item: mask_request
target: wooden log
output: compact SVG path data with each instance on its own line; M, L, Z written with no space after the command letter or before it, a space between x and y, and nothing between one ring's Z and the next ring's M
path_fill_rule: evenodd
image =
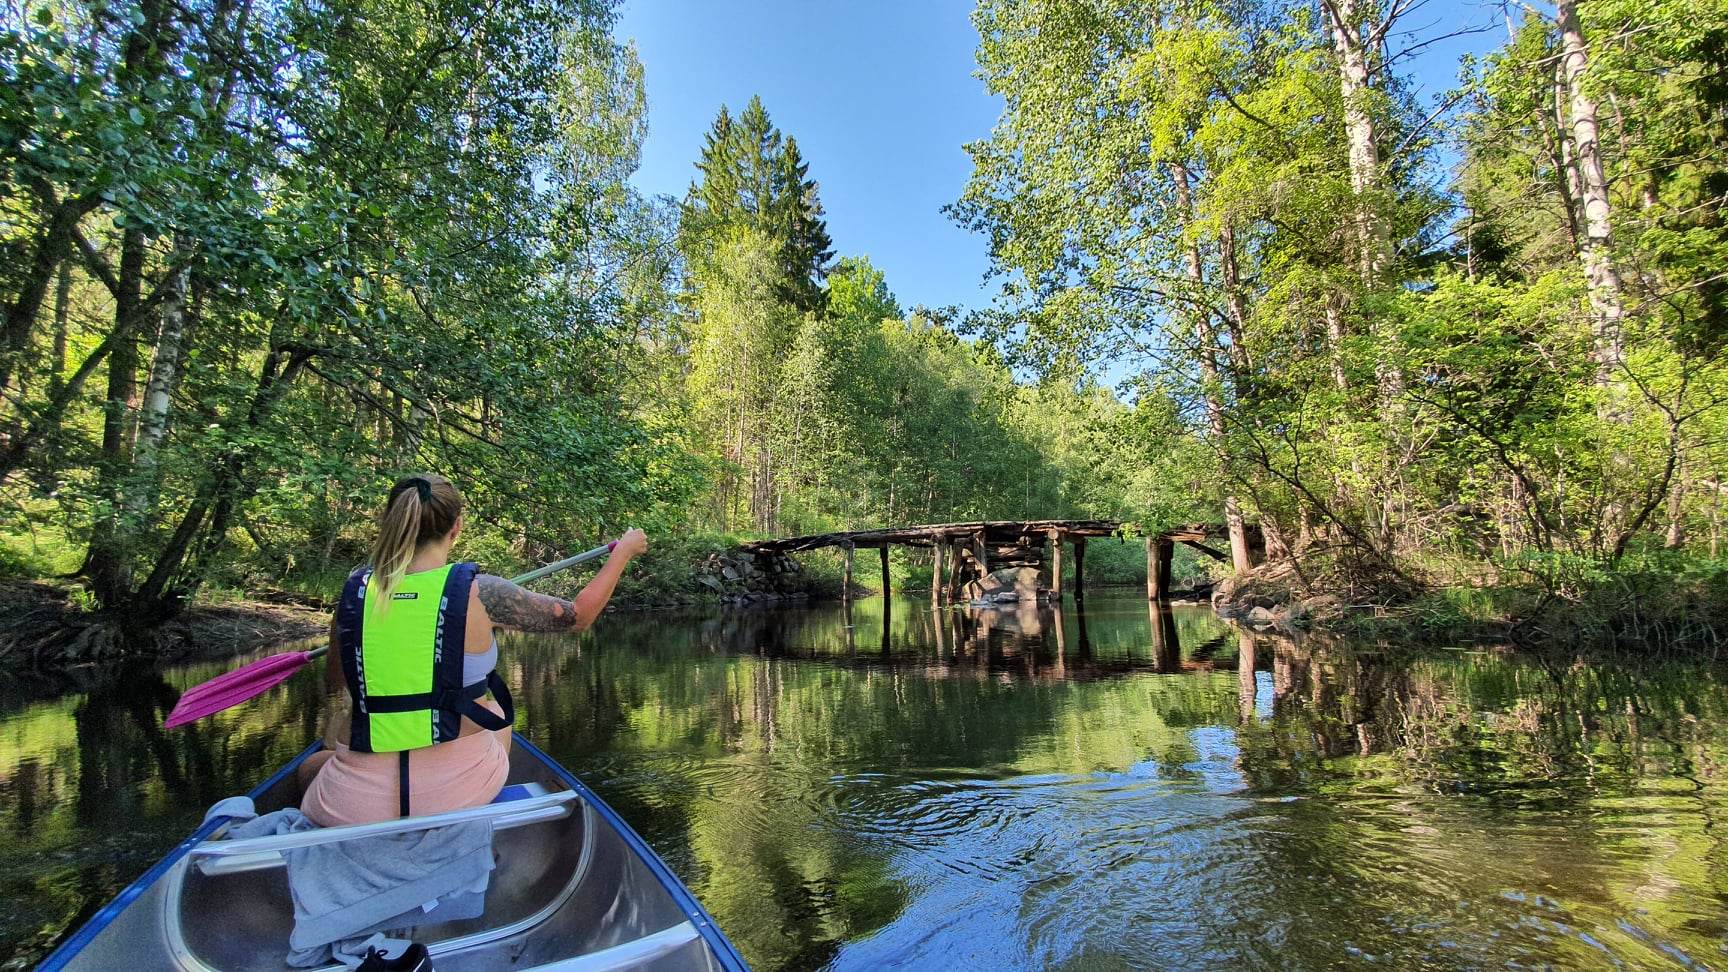
M980 581L990 573L989 559L984 531L979 531L973 535L973 548L972 553L979 572L978 577Z
M1197 541L1183 540L1181 542L1202 553L1220 562L1231 563L1231 557L1223 552L1206 544Z
M879 547L880 561L881 593L885 599L890 595L890 567L888 546L885 544Z
M1047 544L1050 550L1048 560L1050 564L1050 578L1049 587L1051 598L1059 601L1062 596L1061 580L1062 570L1062 546L1061 531L1053 528L1048 530L1046 534Z
M1074 597L1077 602L1084 599L1084 557L1086 546L1086 539L1082 537L1076 537L1072 540L1075 570Z
M933 556L930 594L933 608L941 607L944 583L945 553L946 542L937 542L933 547Z

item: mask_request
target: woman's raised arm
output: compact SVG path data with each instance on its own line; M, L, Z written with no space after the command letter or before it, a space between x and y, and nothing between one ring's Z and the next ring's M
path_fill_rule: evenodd
M583 588L574 601L529 591L506 579L488 574L479 575L476 582L478 596L494 625L519 631L547 633L583 631L601 613L611 596L618 580L629 561L647 549L646 535L640 530L632 529L623 536L596 576Z

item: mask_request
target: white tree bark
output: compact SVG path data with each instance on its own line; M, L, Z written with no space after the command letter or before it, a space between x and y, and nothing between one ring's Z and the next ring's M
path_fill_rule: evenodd
M153 504L155 495L156 467L168 424L172 392L179 379L186 317L187 270L180 268L170 271L171 276L165 285L169 288L162 305L160 329L139 417L138 438L134 454L134 469L138 486L128 497L126 505L136 511L143 511Z
M1585 88L1584 77L1588 67L1588 50L1576 9L1576 0L1557 0L1556 10L1561 39L1563 72L1568 93L1572 145L1584 226L1578 255L1588 284L1593 315L1593 336L1599 386L1614 384L1624 361L1623 328L1625 309L1622 282L1613 258L1612 216L1600 150L1596 103Z
M1380 211L1382 180L1373 112L1370 55L1395 16L1397 8L1371 30L1366 23L1368 10L1360 0L1322 0L1321 6L1331 35L1337 60L1358 243L1358 268L1363 287L1370 292L1385 287L1392 260L1391 229ZM1391 354L1380 354L1375 367L1379 405L1387 416L1401 414L1404 391L1403 376ZM1396 531L1393 490L1384 489L1375 514L1382 548L1390 550ZM1335 308L1329 305L1327 324L1335 347L1345 331ZM1345 378L1334 351L1335 381ZM1394 442L1401 440L1402 430L1394 425ZM1389 479L1389 471L1380 474Z
M1371 109L1371 88L1369 62L1369 43L1364 37L1359 0L1324 0L1323 4L1338 60L1351 183L1357 199L1355 217L1360 248L1358 259L1363 280L1372 286L1380 281L1390 265L1391 250L1388 229L1380 215L1376 199L1381 183L1375 125Z

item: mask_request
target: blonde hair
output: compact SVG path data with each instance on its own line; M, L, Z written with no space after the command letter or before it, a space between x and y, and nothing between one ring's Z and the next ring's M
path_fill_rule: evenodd
M396 482L390 492L379 521L379 529L369 561L373 571L368 599L377 604L380 611L387 609L391 595L402 580L419 547L447 536L454 527L464 507L461 495L446 478L428 473L406 477Z

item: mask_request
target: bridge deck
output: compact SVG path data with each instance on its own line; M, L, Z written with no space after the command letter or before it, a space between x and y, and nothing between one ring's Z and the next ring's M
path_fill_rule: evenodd
M845 556L844 590L849 598L852 586L854 549L879 550L883 593L889 588L888 549L894 546L934 548L932 603L954 598L964 575L982 579L997 564L1038 564L1046 573L1051 597L1061 598L1062 545L1073 545L1076 598L1084 596L1084 550L1087 539L1138 532L1134 525L1110 520L1006 520L972 521L836 532L752 541L741 545L744 550L761 555L784 554L838 546ZM1229 557L1204 542L1227 535L1223 525L1190 524L1145 536L1148 565L1148 597L1161 602L1169 590L1171 550L1175 542L1185 543L1216 559L1228 562Z
M1052 529L1065 538L1113 536L1126 525L1119 522L1104 520L1033 520L1029 521L973 521L837 532L746 542L742 549L758 552L796 552L850 544L854 547L868 549L894 545L929 547L945 541L984 534L986 542L1017 541L1020 537L1044 539Z

